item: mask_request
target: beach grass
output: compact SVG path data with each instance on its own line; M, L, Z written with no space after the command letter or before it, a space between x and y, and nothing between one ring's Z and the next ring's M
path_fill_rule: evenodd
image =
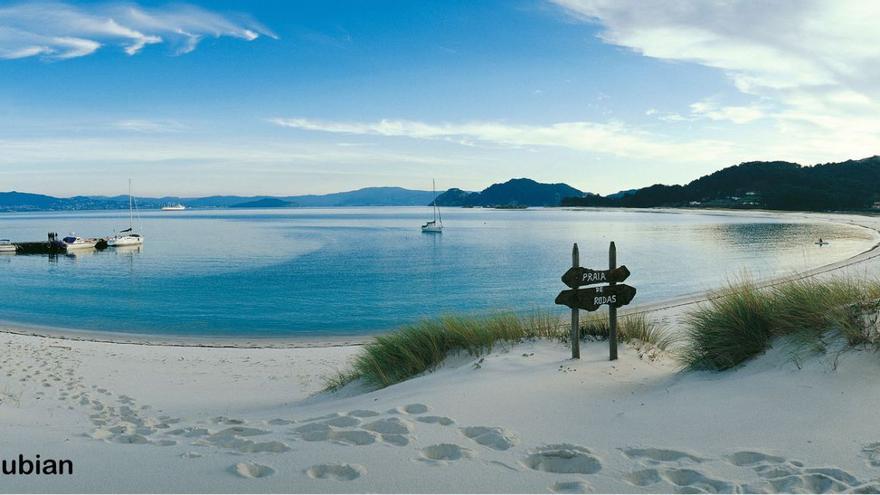
M698 308L686 314L683 342L678 354L687 369L725 370L736 366L762 353L776 341L784 339L796 355L808 351L824 351L828 337L841 336L850 346L873 342L868 315L877 313L880 285L877 281L848 278L806 279L791 281L763 289L748 281L732 284L726 290Z
M653 346L660 350L667 350L680 340L666 328L660 325L643 314L621 315L618 319L617 340L622 343L642 342ZM589 316L581 325L581 336L604 340L608 338L610 331L610 326L608 316L600 313Z
M489 353L499 345L510 345L529 340L540 339L564 342L569 340L569 327L550 313L535 313L524 316L508 313L483 317L463 316L447 316L434 319L427 319L404 326L395 331L375 337L363 347L355 357L348 370L340 371L325 379L325 390L335 390L355 380L360 380L372 387L385 387L434 369L449 356L463 352L475 357ZM640 338L649 344L665 347L669 339L661 329L642 316L630 318L624 317L620 318L619 333L622 342ZM597 336L595 328L582 326L582 336Z

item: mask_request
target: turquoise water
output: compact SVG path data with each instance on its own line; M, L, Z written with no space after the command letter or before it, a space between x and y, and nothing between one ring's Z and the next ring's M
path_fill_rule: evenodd
M333 208L327 209L150 211L139 214L146 243L141 249L82 253L75 256L0 256L0 321L98 331L203 336L301 336L359 334L381 331L422 317L448 313L546 309L565 313L552 302L562 286L559 277L570 265L571 243L580 243L582 266L605 268L609 241L616 240L619 262L627 265L633 274L627 282L639 289L634 304L651 302L716 287L746 271L755 277L780 275L833 262L861 252L874 243L871 233L852 226L809 222L792 217L784 220L714 214L548 209L511 210L445 209L443 235L420 234L419 225L431 214L428 208ZM49 231L90 236L107 235L128 225L127 212L0 214L0 239L43 240ZM832 243L821 248L813 243L820 236Z

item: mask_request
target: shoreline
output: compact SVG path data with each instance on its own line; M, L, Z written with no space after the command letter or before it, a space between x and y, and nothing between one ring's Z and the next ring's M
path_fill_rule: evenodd
M298 349L361 346L376 336L388 333L394 329L360 335L348 335L265 337L170 336L159 334L126 333L33 325L0 321L0 334L4 334L72 341L149 346L209 348L276 349ZM699 213L709 215L724 215L763 218L782 218L793 216L818 222L826 222L862 228L871 232L875 242L866 250L839 261L802 271L754 281L759 288L772 287L786 282L805 279L830 273L867 262L880 256L880 222L875 227L856 222L856 216L865 219L878 218L862 214L850 213L779 212L768 210L751 210L745 211L704 209ZM716 299L723 290L723 286L706 291L682 295L656 302L635 306L628 310L621 311L620 316L662 313ZM658 213L678 214L678 209L658 208L652 210ZM581 208L573 207L569 210L598 209L605 208Z

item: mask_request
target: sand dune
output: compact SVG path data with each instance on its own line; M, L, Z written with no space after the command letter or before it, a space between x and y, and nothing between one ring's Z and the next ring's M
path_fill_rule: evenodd
M625 346L617 363L605 361L606 347L600 343L586 344L581 362L568 361L566 346L543 342L526 343L486 356L478 369L462 358L431 374L379 391L344 390L335 394L319 393L320 376L346 360L356 349L222 349L151 347L56 340L7 334L0 336L2 435L5 451L71 457L76 474L69 479L46 477L7 477L0 489L7 491L172 491L447 492L451 491L575 493L589 491L640 492L823 492L868 491L880 489L880 438L872 421L880 403L880 388L864 377L878 374L880 362L871 352L855 351L832 358L817 357L798 368L775 350L735 372L680 374L670 359L642 360L638 351Z

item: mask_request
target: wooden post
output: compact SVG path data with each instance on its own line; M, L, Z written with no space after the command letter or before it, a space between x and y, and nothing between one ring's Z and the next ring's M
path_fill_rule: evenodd
M617 346L617 307L612 303L609 307L609 356L611 361L618 359ZM616 256L616 247L614 242L612 241L609 248L609 269L613 270L617 267ZM616 285L616 282L610 282L611 287L612 286Z
M571 310L571 334L570 332L571 345L572 359L580 359L579 338L580 333L579 330L579 310L574 307ZM572 251L572 266L575 268L579 266L579 251L577 243L574 243Z

